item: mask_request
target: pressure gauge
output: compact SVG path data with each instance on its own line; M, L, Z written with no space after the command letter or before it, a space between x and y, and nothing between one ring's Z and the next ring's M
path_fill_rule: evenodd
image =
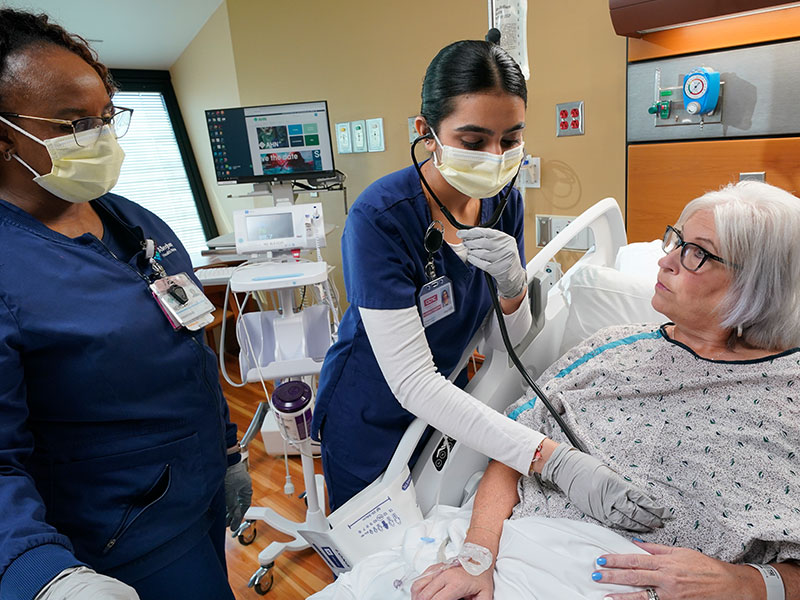
M706 78L700 74L694 74L688 78L684 86L684 93L691 98L695 99L701 97L707 88Z
M684 77L683 90L684 108L688 114L710 114L716 107L719 98L720 80L720 74L712 69L705 67L701 67L692 71Z

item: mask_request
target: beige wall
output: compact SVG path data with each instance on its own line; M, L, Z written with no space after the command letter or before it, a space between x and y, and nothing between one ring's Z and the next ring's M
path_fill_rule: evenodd
M487 28L486 0L408 0L400 2L298 0L284 3L260 0L227 0L171 70L195 150L200 158L207 187L212 193L220 188L214 182L206 131L199 109L234 103L232 91L223 87L237 84L240 105L324 99L329 103L332 128L335 122L383 116L387 152L335 156L336 166L346 174L349 203L373 180L409 164L407 117L417 114L421 82L426 66L439 48L454 40L483 37ZM528 130L525 137L529 153L542 158L542 189L527 191L527 257L535 253L534 214L577 215L602 197L615 196L624 206L625 178L625 40L614 35L606 3L595 0L529 0L528 35L532 77L529 83ZM585 101L586 136L555 138L555 103L576 100ZM344 217L341 198L324 199L326 220L341 225ZM221 85L216 75L219 60L236 66L230 80ZM330 238L329 258L336 264L337 242Z
M221 234L232 230L232 224L229 220L233 205L240 203L226 198L228 194L248 192L253 186L217 186L204 112L209 109L239 106L240 101L227 7L224 1L170 69L171 78L217 225Z
M542 189L528 189L526 196L526 246L529 259L535 250L535 214L578 215L599 200L610 196L617 199L624 214L625 202L625 170L626 40L615 35L610 19L607 2L595 0L530 0L528 23L529 56L531 73L526 141L528 152L542 159ZM585 103L585 136L555 138L555 104L579 100ZM565 266L577 253L564 253L559 259Z

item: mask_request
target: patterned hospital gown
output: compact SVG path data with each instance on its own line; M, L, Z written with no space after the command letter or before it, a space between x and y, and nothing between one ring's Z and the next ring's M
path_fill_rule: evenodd
M800 347L763 359L740 361L716 361L698 357L686 346L670 339L658 325L615 326L601 331L568 352L540 377L540 383L556 408L592 453L674 512L664 528L638 536L649 542L692 548L724 561L764 563L800 559L800 460ZM533 515L593 520L571 505L558 489L542 485L537 477L522 477L518 487L521 501L511 518ZM523 398L508 408L506 415L559 441L567 440L542 403Z

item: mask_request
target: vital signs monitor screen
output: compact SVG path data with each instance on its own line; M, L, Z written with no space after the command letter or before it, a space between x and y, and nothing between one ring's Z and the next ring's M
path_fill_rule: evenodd
M219 183L241 183L312 178L333 175L334 165L327 106L326 101L210 110L205 111L217 179Z

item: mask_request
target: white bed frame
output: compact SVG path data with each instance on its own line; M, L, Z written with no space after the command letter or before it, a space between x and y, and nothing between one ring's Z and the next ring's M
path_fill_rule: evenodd
M566 275L581 265L613 266L618 250L627 243L623 219L617 201L607 197L583 213L544 247L527 265L529 290L534 318L532 328L515 350L534 379L558 359L569 306L556 285L548 291L541 288L541 277L547 263L580 232L588 228L594 235L594 245ZM445 450L446 438L435 430L427 442L412 471L418 502L424 515L437 503L439 493L438 503L459 507L472 495L488 462L487 457L457 441L448 454ZM464 390L494 409L502 411L525 392L525 383L505 352L486 348L484 363ZM407 429L383 477L392 480L409 461L428 424L417 418ZM461 372L484 337L484 330L489 319L496 318L491 310L484 324L474 335L450 378Z

